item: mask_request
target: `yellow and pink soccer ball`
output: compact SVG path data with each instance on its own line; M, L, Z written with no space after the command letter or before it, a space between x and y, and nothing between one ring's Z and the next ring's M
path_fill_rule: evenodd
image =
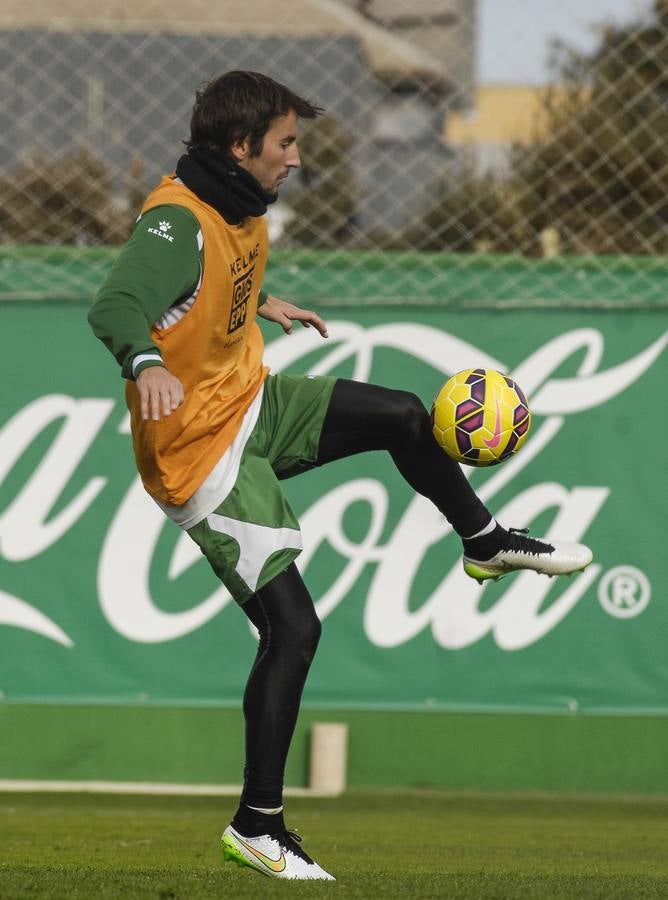
M458 462L478 467L496 465L506 460L520 449L527 437L531 422L531 413L524 393L514 380L494 369L476 368L455 373L442 387L435 398L431 413L434 437L447 454Z

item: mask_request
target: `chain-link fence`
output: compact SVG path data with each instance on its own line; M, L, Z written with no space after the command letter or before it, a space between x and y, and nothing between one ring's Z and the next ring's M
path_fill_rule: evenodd
M516 295L532 301L665 303L668 278L663 258L668 251L668 2L662 0L630 26L601 28L596 51L584 56L565 46L553 48L553 88L498 90L478 82L475 65L480 19L471 0L340 0L291 0L279 7L269 0L237 2L138 0L93 5L82 0L3 0L0 16L0 187L1 292L31 294L91 295L114 253L102 249L125 241L144 194L181 154L196 87L228 68L263 70L325 108L327 114L303 130L301 171L288 182L269 215L277 261L286 258L315 300L319 298L319 268L329 266L334 294L409 302L415 297L486 302L502 294L510 303ZM577 271L582 296L562 291L563 273ZM580 15L584 15L581 0L561 0ZM498 53L515 54L515 46L499 46Z

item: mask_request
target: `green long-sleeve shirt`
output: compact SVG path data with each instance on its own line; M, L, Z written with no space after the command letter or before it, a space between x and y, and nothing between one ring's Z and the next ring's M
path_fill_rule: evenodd
M123 377L133 379L145 368L151 365L162 365L160 351L152 341L151 328L168 309L192 296L198 287L204 270L204 251L198 219L184 207L170 204L152 208L139 218L128 242L121 251L87 316L94 333L107 347L119 363ZM266 291L260 291L260 304L266 299Z

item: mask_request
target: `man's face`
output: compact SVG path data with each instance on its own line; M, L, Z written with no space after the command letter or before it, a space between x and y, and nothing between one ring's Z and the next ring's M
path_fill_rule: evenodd
M255 177L265 191L271 194L276 193L282 183L288 176L290 169L300 167L300 160L297 144L297 115L293 110L286 115L275 119L265 135L262 149L259 155L251 157L248 139L232 147L231 152L237 163Z

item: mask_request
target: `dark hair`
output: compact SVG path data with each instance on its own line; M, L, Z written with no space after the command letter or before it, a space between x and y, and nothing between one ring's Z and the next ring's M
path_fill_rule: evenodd
M250 142L250 154L255 157L261 153L264 138L273 120L294 111L300 118L313 119L322 113L323 109L310 103L270 77L257 72L236 70L223 74L197 91L190 124L190 137L185 143L187 147L197 147L227 154L233 145L248 138Z

